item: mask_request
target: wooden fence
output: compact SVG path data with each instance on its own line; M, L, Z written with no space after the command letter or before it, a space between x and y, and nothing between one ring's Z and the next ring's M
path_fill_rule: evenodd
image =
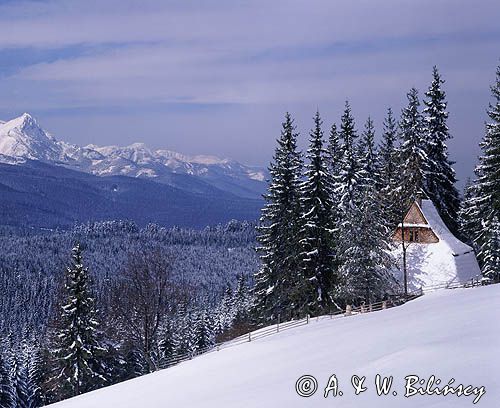
M162 368L170 367L185 361L190 360L199 355L218 351L227 348L258 340L290 329L309 324L313 320L319 321L319 320L339 318L378 311L399 306L424 295L426 293L442 289L470 288L485 285L486 283L480 279L476 278L464 283L456 282L448 282L426 287L425 290L420 289L406 294L396 294L389 297L385 300L371 304L362 304L358 306L347 305L346 310L334 312L326 315L314 317L308 316L302 319L283 322L247 333L231 340L216 344L197 351L165 360L162 365Z

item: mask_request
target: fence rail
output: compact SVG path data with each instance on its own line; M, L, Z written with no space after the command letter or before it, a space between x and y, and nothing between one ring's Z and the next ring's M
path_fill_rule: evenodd
M283 322L247 333L227 341L210 346L184 355L171 358L163 361L162 368L170 367L185 361L190 360L200 355L209 353L261 339L290 329L309 324L313 320L334 319L332 318L346 317L378 311L400 306L421 296L427 293L442 289L472 288L489 284L480 278L474 278L467 282L446 282L426 287L425 290L420 289L404 294L396 294L389 297L385 300L370 304L362 304L358 306L347 305L346 310L340 310L326 315L314 317L308 316L302 319Z

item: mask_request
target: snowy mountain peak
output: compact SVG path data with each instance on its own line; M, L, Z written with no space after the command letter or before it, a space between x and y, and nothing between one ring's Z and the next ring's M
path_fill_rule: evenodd
M33 117L27 112L22 115L9 121L0 124L0 155L6 156L11 158L52 161L59 161L62 151L61 147L55 139L41 128Z
M18 117L8 121L2 122L2 133L7 133L12 130L16 130L20 132L24 131L28 129L40 129L35 119L31 115L27 113L23 113L22 115Z
M10 122L19 125L23 126L26 124L31 124L36 123L36 121L30 114L25 112L20 116L16 118L11 120Z

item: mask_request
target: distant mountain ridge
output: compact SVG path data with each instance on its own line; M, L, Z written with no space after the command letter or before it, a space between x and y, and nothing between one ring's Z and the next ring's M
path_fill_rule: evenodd
M0 163L0 224L17 227L54 228L70 228L76 224L88 222L111 220L131 220L142 226L152 223L164 226L176 226L200 228L221 223L226 223L233 219L240 220L257 220L261 205L261 200L238 197L215 188L198 193L191 191L190 185L183 189L145 179L122 176L101 177L34 160L29 160L15 165Z
M192 176L209 185L241 197L252 198L259 198L266 188L267 171L262 168L244 165L233 160L201 155L190 156L163 149L153 150L139 142L126 147L89 145L83 147L58 140L41 128L35 119L27 112L19 117L6 122L0 122L0 162L12 164L23 163L27 160L35 160L65 167L99 176L108 176L119 175L140 178L147 178L176 187L182 187L176 175L185 175Z
M110 146L100 147L93 145L82 147L57 140L39 126L35 119L28 114L7 122L0 122L0 225L58 228L67 228L77 223L92 221L124 219L134 221L141 225L152 223L169 226L201 227L236 220L256 220L263 202L261 195L266 188L264 170L243 165L228 159L221 159L210 156L187 156L166 150L151 150L141 143L125 147Z

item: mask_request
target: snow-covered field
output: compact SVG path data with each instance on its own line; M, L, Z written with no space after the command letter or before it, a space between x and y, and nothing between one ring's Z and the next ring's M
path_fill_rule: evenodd
M175 407L233 408L240 407L258 408L329 407L471 407L483 385L486 392L474 406L495 408L500 406L500 325L498 318L500 307L500 285L479 288L446 290L429 294L398 308L345 318L312 320L310 324L285 331L270 337L208 354L166 370L126 382L53 405L62 408L145 407L152 408ZM452 394L427 396L417 395L405 397L405 376L416 375L427 381L432 374L442 381L438 389L454 378L453 387L460 384L475 386L476 395L458 397ZM295 390L296 381L305 374L313 375L318 381L318 391L310 398L300 397ZM375 375L394 376L394 383L388 396L376 396ZM342 396L323 398L324 390L332 373L336 375ZM367 390L356 396L350 379L353 375L366 376L365 386Z

